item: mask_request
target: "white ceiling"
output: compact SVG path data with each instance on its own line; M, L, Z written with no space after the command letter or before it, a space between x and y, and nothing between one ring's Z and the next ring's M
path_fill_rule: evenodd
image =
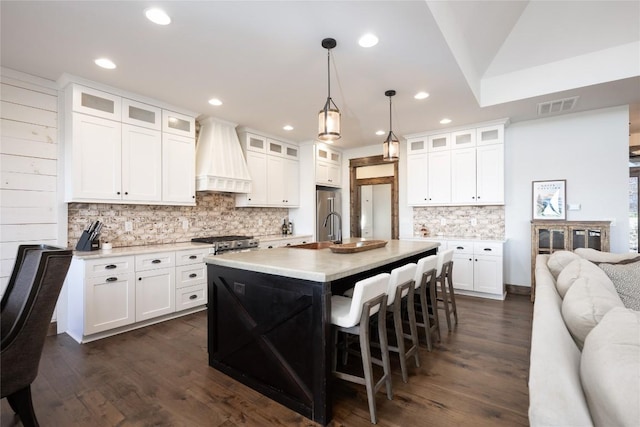
M326 51L320 45L322 38L334 37L338 44L332 52L332 98L343 113L343 136L335 146L348 148L381 142L375 131L388 129L389 107L384 92L390 88L398 91L393 100L393 129L397 136L508 117L514 122L537 118L536 103L580 95L575 111L631 104L632 132L640 132L640 1L510 1L459 1L453 2L393 1L2 1L1 6L1 66L53 80L67 73L153 98L205 115L211 115L299 143L316 138L317 114L327 98ZM152 5L164 8L173 19L171 25L160 27L146 20L143 11ZM366 32L374 32L381 41L369 50L358 46L357 39ZM92 63L97 57L109 57L119 66L114 70L103 70ZM421 90L429 92L431 97L418 102L412 95ZM207 101L214 96L225 102L221 107L210 106ZM444 116L454 120L448 125L438 124ZM284 124L295 126L292 132L283 131Z

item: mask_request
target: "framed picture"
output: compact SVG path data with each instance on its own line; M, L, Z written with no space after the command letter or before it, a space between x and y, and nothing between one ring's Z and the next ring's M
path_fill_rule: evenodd
M548 180L546 181L533 181L532 186L533 190L532 195L532 204L533 210L532 214L533 220L566 220L566 180Z

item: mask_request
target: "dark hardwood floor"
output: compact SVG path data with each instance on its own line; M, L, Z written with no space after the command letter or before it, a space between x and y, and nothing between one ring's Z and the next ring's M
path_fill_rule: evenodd
M313 422L270 400L208 366L206 339L206 311L81 346L65 334L47 338L38 376L32 386L34 404L41 426L208 426L212 427L255 426L316 426ZM527 426L528 393L527 386L532 308L527 296L509 295L505 302L458 296L459 323L454 332L448 334L443 314L441 318L442 340L431 353L421 346L421 368L416 368L411 359L409 383L402 383L396 354L392 356L394 399L390 402L382 390L377 394L378 426ZM333 426L370 426L365 387L336 380ZM0 417L1 427L21 425L3 398Z

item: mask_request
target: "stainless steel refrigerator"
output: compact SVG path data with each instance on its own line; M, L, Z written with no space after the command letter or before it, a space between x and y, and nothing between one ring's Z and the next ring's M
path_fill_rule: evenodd
M317 187L316 202L317 200L317 211L316 240L319 241L337 240L341 235L339 232L341 226L341 222L336 215L332 215L329 219L325 228L324 224L325 220L330 212L335 212L342 216L341 207L341 195L339 190L321 187Z

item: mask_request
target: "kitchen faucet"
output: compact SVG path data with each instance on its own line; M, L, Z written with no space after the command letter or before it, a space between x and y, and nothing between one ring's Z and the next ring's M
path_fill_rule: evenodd
M337 216L339 224L338 225L337 235L338 237L336 241L333 242L337 244L342 244L342 238L341 234L342 222L341 216L338 212L333 211L329 213L325 219L323 226L326 227L328 222L329 218L333 215Z

